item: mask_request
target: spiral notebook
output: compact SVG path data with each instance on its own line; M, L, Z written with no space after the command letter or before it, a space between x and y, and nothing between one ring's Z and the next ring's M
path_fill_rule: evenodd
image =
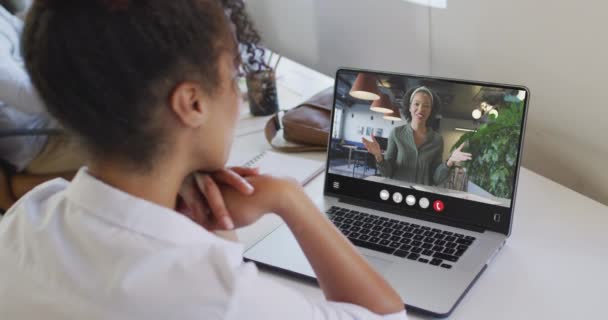
M301 183L301 185L305 185L318 175L324 171L325 163L317 160L307 159L270 151L265 151L243 164L247 167L258 167L261 174L267 174L282 177L290 177L295 179Z

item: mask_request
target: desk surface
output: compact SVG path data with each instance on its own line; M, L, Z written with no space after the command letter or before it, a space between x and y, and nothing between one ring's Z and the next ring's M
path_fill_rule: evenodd
M461 302L452 315L451 319L579 319L588 317L605 318L604 306L608 290L608 207L594 201L526 169L521 168L512 233L504 248ZM284 58L277 71L279 101L282 109L294 106L321 90L333 85L333 79ZM235 165L244 163L259 152L270 149L263 135L263 127L268 117L254 118L247 114L246 105L243 110L229 163ZM267 215L254 225L238 230L239 237L246 249L283 222L275 215ZM275 273L262 271L263 276L270 277L313 298L322 299L323 295L317 286ZM315 202L320 203L322 196L324 175L320 175L306 186L306 191ZM325 153L302 153L302 157L321 160L325 158ZM411 312L410 319L418 319L423 317Z

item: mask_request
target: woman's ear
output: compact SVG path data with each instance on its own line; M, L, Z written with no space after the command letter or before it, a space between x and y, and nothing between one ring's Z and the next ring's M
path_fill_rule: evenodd
M197 82L182 82L172 91L169 101L171 110L182 124L187 127L194 128L198 127L204 123L207 117L209 112L207 103L208 99L201 87Z

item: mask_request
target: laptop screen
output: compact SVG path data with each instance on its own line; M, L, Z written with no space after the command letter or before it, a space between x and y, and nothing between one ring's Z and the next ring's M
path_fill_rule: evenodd
M341 69L337 73L327 170L326 193L372 202L397 214L416 214L424 217L459 222L508 233L510 226L512 209L516 186L526 107L529 93L525 87L513 86L356 70Z

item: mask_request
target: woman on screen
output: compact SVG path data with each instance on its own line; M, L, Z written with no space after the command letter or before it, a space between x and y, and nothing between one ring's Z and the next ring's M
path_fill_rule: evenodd
M438 97L427 87L422 86L406 93L403 100L405 106L402 111L408 123L393 129L389 136L387 149L384 155L373 135L371 141L364 138L361 139L367 150L375 157L380 174L393 179L428 185L440 185L448 176L450 168L457 162L471 160L471 154L462 152L463 145L459 146L452 154L447 161L443 161L442 156L444 145L442 136L431 128L431 122L439 111L440 105Z

